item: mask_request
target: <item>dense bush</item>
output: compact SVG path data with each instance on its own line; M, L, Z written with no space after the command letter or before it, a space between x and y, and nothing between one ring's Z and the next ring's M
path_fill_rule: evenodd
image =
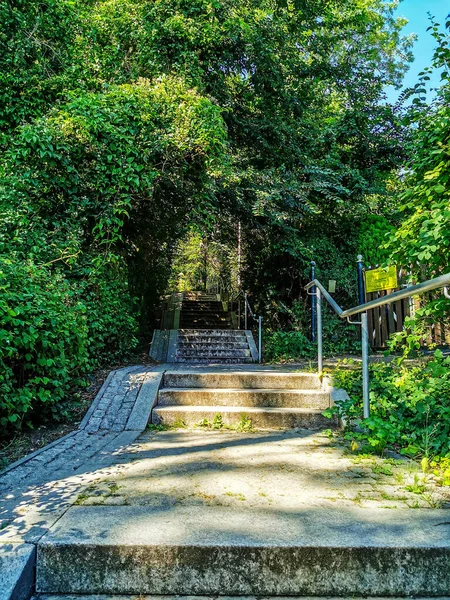
M317 358L317 344L311 342L309 328L303 329L308 333L308 337L301 331L268 330L264 332L263 341L263 353L265 361L292 361L304 359ZM335 315L328 313L323 324L323 349L325 356L329 357L341 354L355 354L361 352L361 345L359 337L359 332Z
M86 308L79 300L76 292L60 274L51 272L30 262L22 264L2 256L0 260L0 423L4 431L10 426L20 427L23 422L31 423L50 414L56 416L58 404L77 383L88 368L88 329L86 321Z
M370 446L374 450L380 452L387 447L394 447L405 455L432 457L450 455L450 357L444 357L441 351L437 350L432 359L418 366L407 365L399 361L388 364L375 364L370 366L370 393L371 417L360 422L362 414L362 392L361 369L340 369L333 373L334 384L348 391L351 399L335 407L334 411L347 420L347 428L346 437L358 444ZM356 423L360 423L360 428L354 429Z
M138 330L137 311L145 302L128 286L134 260L139 255L144 228L146 238L144 246L155 252L156 244L163 246L183 219L200 191L205 194L212 175L222 174L227 162L223 154L225 129L218 109L176 78L165 78L152 85L146 80L135 85L111 87L107 93L87 94L52 111L45 117L17 129L14 140L0 162L0 252L14 258L3 261L3 287L4 319L0 324L0 334L3 344L0 368L3 395L0 414L5 429L42 419L50 408L56 417L59 405L87 370L109 362L124 359L136 347ZM146 285L158 278L158 273L150 273ZM170 193L162 194L160 187L170 187Z
M124 358L136 347L137 324L131 299L120 269L112 267L106 272L93 269L79 281L68 281L62 272L28 262L22 263L0 255L0 423L4 430L21 427L24 423L31 425L48 417L58 419L63 408L62 403L76 386L83 385L85 373L102 364Z
M265 361L275 361L296 360L308 358L312 358L315 352L314 345L306 338L304 334L298 331L266 331L264 334L263 355Z
M89 341L88 348L91 368L126 357L135 349L138 342L137 338L138 324L136 309L130 294L124 273L124 267L120 268L115 265L106 270L101 269L93 271L91 275L79 284L79 293L86 308L86 322Z

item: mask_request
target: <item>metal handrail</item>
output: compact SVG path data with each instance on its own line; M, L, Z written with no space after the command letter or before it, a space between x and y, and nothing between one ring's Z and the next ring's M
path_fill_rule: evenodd
M309 294L316 297L317 323L318 369L320 374L323 370L322 318L322 295L341 319L346 318L351 325L361 325L363 385L363 402L364 418L368 418L370 414L369 389L368 352L369 347L368 322L367 311L377 307L387 305L397 301L437 289L442 289L446 298L450 299L450 273L406 288L346 310L340 307L318 279L314 279L305 286ZM361 314L361 321L351 321L350 316ZM308 291L312 288L312 292Z
M321 292L330 305L336 313L340 318L344 311L336 302L325 288L320 282L319 280L315 279L309 283L304 287L308 291L313 287L317 287Z
M307 290L315 286L319 288L324 296L335 311L341 318L345 318L362 313L368 310L416 295L437 289L444 288L444 293L446 297L450 297L447 288L450 284L450 274L446 274L438 277L387 295L371 301L346 310L343 310L335 301L318 280L314 280L305 286Z
M238 300L238 328L240 329L241 316L240 303L239 299L242 297L244 298L244 328L246 332L248 329L248 312L254 320L258 322L258 362L261 363L262 361L262 316L256 316L255 312L252 309L250 304L248 300L248 296L247 292L240 291L231 302L232 304Z

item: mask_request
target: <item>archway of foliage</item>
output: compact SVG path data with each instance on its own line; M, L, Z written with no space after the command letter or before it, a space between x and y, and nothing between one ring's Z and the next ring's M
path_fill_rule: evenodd
M138 298L134 300L127 287L127 265L140 251L138 226L126 226L130 220L146 222L146 242L155 242L152 250L156 255L170 242L185 214L214 187L213 178L225 174L227 162L224 124L217 108L175 78L164 78L152 85L147 81L110 88L106 93L86 95L50 112L47 116L19 129L2 165L2 185L0 189L0 258L2 285L0 312L2 323L1 347L0 412L3 425L20 422L26 414L46 413L46 404L55 405L77 377L104 361L121 358L136 345Z
M243 274L245 286L259 294L262 308L267 304L266 289L290 300L299 296L307 263L320 247L323 263L330 249L344 272L356 247L360 219L368 212L381 213L382 201L367 200L385 195L387 175L403 160L405 134L393 109L384 102L384 85L399 83L409 57L410 40L401 36L402 21L393 17L394 4L376 0L23 0L0 3L0 119L2 155L0 159L0 250L5 277L17 268L22 276L0 299L1 327L0 411L3 424L20 422L25 414L37 414L62 381L74 380L97 362L119 357L134 346L140 320L141 333L151 329L153 306L167 285L178 240L191 225L220 244L229 244L229 225L241 222L248 266ZM84 326L80 330L80 357L68 365L62 357L71 356L70 341L62 332L58 340L62 369L58 377L41 371L51 367L45 347L28 339L35 330L45 333L48 327L42 319L48 297L30 291L26 318L20 319L20 290L35 290L35 282L55 276L63 282L53 290L62 305ZM31 389L29 405L15 408L14 394ZM19 328L10 324L9 317L22 320Z

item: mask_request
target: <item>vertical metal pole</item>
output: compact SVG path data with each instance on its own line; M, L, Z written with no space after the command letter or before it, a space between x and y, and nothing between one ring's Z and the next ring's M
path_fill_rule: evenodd
M315 292L317 291L315 285L311 290L311 296L310 294L311 302L311 341L314 343L316 340L316 296ZM315 268L316 264L315 261L311 261L311 281L315 280Z
M370 414L369 385L369 341L368 318L367 312L361 313L361 331L362 353L362 373L363 395L363 418L369 418ZM358 288L359 303L363 304L365 300L364 270L363 259L362 255L358 255L357 260Z
M258 324L259 328L258 335L258 353L259 363L263 362L262 361L262 318L260 315L258 318Z
M238 304L238 328L240 331L241 327L241 301L239 297Z
M321 293L319 289L316 289L316 295L317 301L316 305L317 315L317 340L318 362L318 371L320 375L323 371L323 355L322 332L322 310Z
M363 414L364 418L369 418L370 414L369 387L369 364L368 360L369 348L369 342L368 319L367 312L361 313L361 329L362 351L362 373L363 395Z
M245 311L244 315L245 315L244 319L245 325L244 329L247 330L248 328L248 314L247 316L248 311L247 306L248 302L247 298L247 294L246 292L244 296L245 306Z
M358 255L357 260L358 287L359 304L363 304L365 301L365 297L364 274L364 268L363 259L362 255Z

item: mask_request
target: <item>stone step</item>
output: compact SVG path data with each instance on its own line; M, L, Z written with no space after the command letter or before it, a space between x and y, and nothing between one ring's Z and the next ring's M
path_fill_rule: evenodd
M94 597L90 594L77 595L57 594L40 594L37 596L33 596L30 600L136 600L136 598L132 598L128 595L122 595L110 594ZM288 596L290 597L266 596L264 600L368 600L363 596L344 597L315 597L295 596ZM140 594L137 600L182 600L184 596L178 595L175 597L166 597L162 598L151 595L144 595ZM227 596L226 600L258 600L258 597ZM196 594L195 598L191 598L188 600L213 600L208 596L197 596ZM382 597L378 596L376 600L399 600L399 598L394 599L386 597ZM450 596L440 596L438 600L450 600ZM436 598L422 597L416 600L436 600Z
M182 303L183 306L218 306L222 307L223 303L221 301L215 300L208 300L204 301L198 300L183 300Z
M231 329L226 332L222 330L217 330L213 328L207 329L198 329L195 331L189 330L185 330L181 327L179 330L179 336L187 335L190 336L205 336L209 337L220 336L234 336L246 338L246 333L242 330L235 330Z
M248 349L248 341L240 341L240 337L236 340L228 341L229 340L223 341L219 338L208 338L205 342L203 339L199 340L195 339L195 341L188 341L180 340L179 336L177 344L178 348L203 349L208 349L217 350L230 348L235 349L240 348L244 349Z
M228 313L208 313L200 312L192 313L189 311L182 311L180 315L180 319L193 320L202 319L206 321L223 321L229 319L230 317Z
M229 314L224 312L221 313L217 312L213 312L207 313L198 311L186 311L182 310L180 316L181 320L185 319L188 320L198 319L201 318L208 321L213 321L218 320L229 319L231 318Z
M196 325L200 328L204 328L208 327L215 328L222 328L223 325L230 325L231 321L227 318L219 318L213 319L200 317L196 318L189 318L181 316L180 319L180 326L186 328L190 328L187 326Z
M216 295L185 295L183 299L183 301L205 302L217 302L219 301Z
M189 329L192 331L201 330L203 327L208 326L213 326L217 329L221 329L225 331L229 331L229 324L227 323L222 324L214 323L206 323L200 322L202 323L184 323L182 324L185 329Z
M183 348L177 348L176 356L184 357L213 358L221 357L228 358L251 357L251 353L249 349L236 348L214 349L207 346L201 349Z
M323 416L323 409L288 407L290 408L270 407L210 406L161 406L157 405L152 411L151 422L156 425L161 424L172 426L181 422L187 426L194 426L205 420L212 422L216 415L220 414L225 425L235 426L247 420L251 421L252 428L261 429L286 429L299 428L315 430L328 428L335 425L334 421Z
M233 357L215 357L211 358L207 357L194 357L196 358L188 357L183 357L177 356L173 362L179 363L198 364L214 365L215 364L236 364L253 363L253 358L243 357L239 358Z
M164 388L159 390L158 399L158 406L176 405L183 406L189 405L198 406L226 406L253 407L282 407L315 408L324 410L330 406L330 393L318 390L285 390L269 389L247 390L237 389L175 388Z
M221 317L205 317L202 315L193 316L180 314L180 321L193 322L203 322L207 324L202 329L216 329L215 324L220 326L224 323L232 322L229 318L225 316ZM182 326L179 327L183 328Z
M202 318L213 321L219 319L230 318L229 313L222 311L200 311L182 310L180 314L180 318L190 318L188 319Z
M210 373L182 372L165 372L163 379L163 387L168 388L217 388L250 389L291 389L318 390L322 389L321 381L317 374L301 372L297 373L285 373L265 371L257 370L259 371Z
M219 344L223 345L234 344L244 344L247 348L248 344L246 336L228 335L226 330L222 330L223 335L206 336L207 335L195 335L197 330L190 330L194 335L183 334L178 336L178 344Z
M448 511L424 509L371 509L348 506L343 510L326 507L305 507L299 511L225 507L226 506L196 506L102 506L91 507L75 506L69 509L37 544L36 592L47 594L85 594L242 596L397 597L442 597L450 595L450 537L448 533Z
M215 312L219 311L220 312L230 312L224 309L224 305L220 302L212 303L201 303L197 302L187 303L183 302L181 308L182 310L191 311L204 311L206 312L211 311Z
M204 319L200 317L197 319L187 319L180 318L180 325L184 327L184 328L188 328L194 325L199 328L209 326L207 327L223 328L225 325L228 329L231 324L229 320L226 319L222 320L219 319L214 321Z

